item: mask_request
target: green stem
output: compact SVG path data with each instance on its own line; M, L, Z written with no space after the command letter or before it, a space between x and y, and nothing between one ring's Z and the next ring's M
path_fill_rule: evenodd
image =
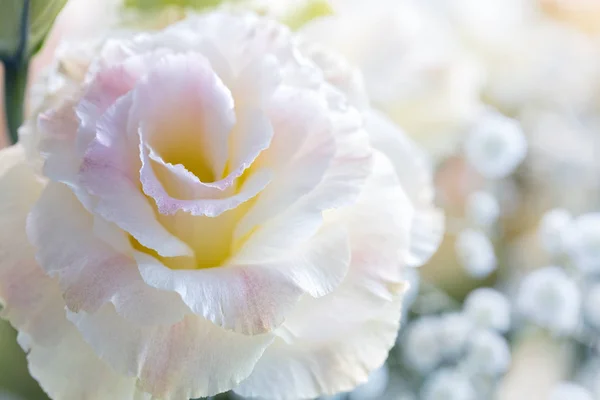
M26 88L27 84L28 70L28 61L24 60L20 62L15 62L9 61L4 63L4 91L5 113L9 136L12 144L16 143L18 139L18 129L21 125L23 121Z

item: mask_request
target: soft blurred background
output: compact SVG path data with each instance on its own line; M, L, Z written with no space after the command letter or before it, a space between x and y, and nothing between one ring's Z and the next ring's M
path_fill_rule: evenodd
M386 364L363 386L335 398L409 400L589 400L600 399L600 142L600 0L238 0L221 6L250 9L276 18L307 37L345 56L362 71L373 105L389 115L425 150L435 175L438 204L446 210L447 232L439 251L425 267L405 271L412 288L406 298L402 329ZM29 109L35 102L35 83L42 84L45 69L50 67L58 43L80 40L108 29L140 29L139 12L144 14L142 29L157 29L183 17L187 12L218 6L219 0L68 0L29 67ZM13 328L0 321L0 399L45 399L44 395L27 372L25 357L16 343ZM8 8L9 0L1 0L0 15ZM8 144L8 135L0 134L0 146Z

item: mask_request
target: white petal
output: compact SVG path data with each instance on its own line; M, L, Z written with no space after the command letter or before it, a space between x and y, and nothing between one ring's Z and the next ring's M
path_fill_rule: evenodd
M42 183L35 177L31 169L24 161L24 152L20 145L0 151L0 225L0 302L3 306L0 316L9 320L14 327L28 334L41 343L47 344L55 342L63 335L65 319L64 305L57 282L45 275L41 268L36 264L34 249L30 244L25 233L26 218L30 208L37 199L43 187Z
M27 358L30 373L51 398L66 400L98 400L111 399L134 400L150 400L151 396L140 391L136 387L136 382L134 378L120 375L103 362L83 340L80 333L67 321L69 328L61 338L61 342L48 346L42 346L19 333L19 341L24 350L28 352Z
M278 331L278 339L264 354L251 376L234 390L242 395L279 399L313 398L323 394L331 394L349 390L368 379L369 373L382 365L395 342L400 319L402 293L406 289L401 276L402 264L401 253L408 245L409 226L412 215L411 207L399 184L392 166L383 155L376 153L374 171L356 206L343 211L335 211L328 221L348 221L348 216L353 216L349 223L351 238L352 261L349 272L341 286L327 296L316 299L304 297Z
M100 118L97 124L95 135L88 146L79 171L78 184L95 197L93 211L108 220L115 223L135 237L142 245L155 250L163 256L171 256L192 255L191 250L180 240L171 234L158 223L153 208L141 190L138 171L140 166L137 143L130 143L131 135L126 134L130 128L129 114L133 101L131 94L116 101Z
M144 284L138 270L135 260L127 254L119 253L110 245L94 235L93 218L79 203L71 191L64 184L50 183L45 189L37 203L33 208L28 221L28 234L37 251L36 255L41 267L51 276L56 276L61 287L66 305L73 311L94 311L107 302L112 302L123 314L136 320L151 323L166 323L181 320L187 309L176 294L157 291Z
M174 325L166 325L151 327L141 327L121 319L109 304L93 315L82 313L69 315L87 341L103 359L120 372L137 378L141 389L150 393L154 396L165 400L194 398L212 395L231 389L248 376L256 362L273 339L270 335L247 336L225 331L200 317L187 315L181 322Z
M412 143L401 129L379 112L374 111L367 113L367 129L374 147L388 156L393 163L403 188L411 201L416 212L412 224L411 245L406 257L409 266L419 266L427 262L439 246L443 237L445 221L442 211L434 206L433 180L431 171L424 154Z
M303 247L290 250L287 257L282 259L264 259L242 264L237 263L235 257L219 267L194 270L174 270L167 268L154 258L142 253L136 255L142 276L148 284L162 290L174 291L180 294L184 301L194 312L227 329L248 334L254 334L271 331L282 323L285 316L296 303L303 293L307 292L314 296L322 296L332 291L344 279L349 263L349 251L346 232L334 226L321 232Z
M361 121L352 119L357 115L350 109L341 116L328 109L323 99L309 92L281 90L274 97L271 111L274 133L270 148L257 160L258 165L264 164L277 172L269 186L263 190L236 229L234 247L244 246L240 251L245 257L252 258L256 249L260 249L263 257L268 252L275 254L313 236L321 224L321 215L324 210L349 204L356 198L371 169L371 156L366 134L361 128ZM286 235L281 235L282 229L286 231Z

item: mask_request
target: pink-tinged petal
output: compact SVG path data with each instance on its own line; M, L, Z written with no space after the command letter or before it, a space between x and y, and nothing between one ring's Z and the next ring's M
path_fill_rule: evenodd
M165 57L154 65L151 71L137 86L134 93L135 114L143 141L166 161L172 164L182 164L204 182L218 181L223 177L228 157L228 144L231 131L235 124L234 101L230 91L214 72L206 59L196 52Z
M145 192L155 199L160 213L170 215L182 210L196 216L204 215L214 217L234 208L254 197L270 183L272 173L266 168L255 168L239 187L236 180L245 172L264 149L268 148L273 132L268 118L259 110L242 110L238 116L238 122L231 133L230 144L232 148L228 168L228 175L223 179L209 183L202 182L182 165L168 163L151 149L142 147L143 166L141 172L141 176Z
M68 315L97 354L117 371L137 378L139 387L157 398L169 400L194 398L213 395L231 389L248 376L256 363L273 339L271 335L247 336L225 331L200 317L188 315L180 322L174 325L166 325L151 327L142 327L124 320L108 305L93 314L80 313Z
M307 292L314 296L322 296L331 292L345 277L349 263L350 252L345 229L332 227L321 232L303 246L295 250L290 250L284 259L263 259L252 264L238 264L235 259L227 260L224 265L213 268L194 270L175 270L167 268L154 258L142 253L136 255L142 276L148 284L158 289L177 292L193 312L226 329L247 334L255 334L271 331L282 323L286 315L303 293Z
M426 157L415 144L411 142L404 132L384 115L376 111L370 111L366 118L367 127L373 147L385 154L392 162L402 185L415 210L414 219L412 223L411 244L406 254L408 266L420 266L427 262L438 248L443 238L445 222L443 212L434 206L434 188L432 174Z
M18 339L23 349L28 353L27 357L30 374L36 379L44 391L53 399L72 400L97 400L112 399L135 400L151 400L151 395L141 392L136 386L136 379L119 374L98 358L89 345L84 342L80 334L70 322L66 321L69 327L57 344L44 346L20 333Z
M264 56L251 61L239 74L235 83L233 83L233 91L235 95L236 102L236 106L248 104L263 106L267 105L282 80L282 72L277 58L271 55L262 55Z
M255 252L266 253L266 249L276 252L289 248L313 235L321 224L321 215L324 210L340 207L351 203L356 200L365 181L371 172L372 162L367 133L362 129L362 120L356 110L349 108L340 113L327 109L319 109L326 106L316 98L303 96L296 90L288 98L288 93L280 91L282 97L275 96L280 108L273 111L275 134L270 149L258 160L258 164L283 163L277 170L278 174L267 188L257 197L255 202L238 226L235 233L235 245L244 256L252 258ZM326 112L330 120L318 120ZM297 137L289 141L286 131ZM283 228L287 235L280 235ZM304 136L303 143L298 138Z
M350 391L358 385L367 381L370 372L380 367L387 359L389 351L395 343L401 314L401 302L397 299L392 303L381 306L368 318L358 321L351 317L347 319L348 315L356 313L351 302L343 307L328 308L326 313L318 313L306 321L314 331L323 332L325 336L320 340L298 338L292 343L278 337L272 345L267 349L249 377L233 390L240 395L252 398L266 398L276 400L291 400L309 398L316 398L322 395ZM310 309L303 312L311 313Z
M97 122L110 106L111 106L120 98L132 90L140 76L145 73L147 60L142 57L132 57L123 63L100 70L94 77L92 82L74 109L80 124L76 141L76 149L81 158L86 152L89 144L95 138L96 134Z
M382 365L395 342L400 320L401 301L405 286L401 279L402 253L408 246L409 226L412 215L411 207L398 182L394 169L384 155L376 153L373 173L355 206L333 212L326 219L326 224L344 221L349 225L352 256L350 269L343 283L329 295L319 298L304 297L287 317L283 325L277 330L278 338L266 351L249 378L234 390L244 396L283 399L314 398L321 395L348 391L366 380L370 372Z
M36 263L34 250L27 238L25 230L27 214L43 189L43 185L33 173L31 167L26 164L24 152L20 144L0 151L0 225L0 302L3 306L0 316L8 320L16 328L30 335L42 344L50 344L56 342L64 334L65 316L64 305L57 282L45 275L42 269Z
M40 265L49 275L57 278L67 307L74 311L95 311L107 302L113 302L122 314L143 323L166 323L180 320L188 310L178 297L172 293L158 291L143 284L135 260L127 254L119 253L108 243L103 241L95 235L93 217L82 207L68 187L62 184L50 183L46 187L29 215L27 228L30 240L36 248L36 256Z
M311 92L281 89L273 98L270 115L274 130L274 135L270 146L256 162L254 168L268 167L277 172L269 186L261 192L252 206L240 222L235 233L235 240L240 241L259 226L271 218L275 218L317 187L322 180L333 159L336 149L336 145L330 121L326 118L327 110L324 101Z
M93 211L109 221L116 223L119 227L129 233L144 246L156 250L161 256L189 256L193 254L190 248L179 239L170 233L158 222L153 208L141 190L139 179L140 162L137 148L139 144L130 142L135 136L127 135L130 125L129 117L132 104L132 95L128 94L118 99L100 118L97 123L95 136L89 144L79 172L79 185L94 197Z
M74 104L67 102L57 109L48 111L38 117L37 128L40 133L40 151L45 159L44 168L44 175L54 181L72 184L76 183L76 178L80 163L80 159L75 150L75 143L79 122L76 116L73 108Z

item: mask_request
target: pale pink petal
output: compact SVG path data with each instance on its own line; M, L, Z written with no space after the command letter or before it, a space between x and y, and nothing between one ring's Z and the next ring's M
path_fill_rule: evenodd
M196 174L201 181L210 182L219 180L223 177L228 157L228 144L230 133L236 121L233 98L229 90L214 72L206 59L199 54L190 53L165 57L154 65L151 71L138 85L135 90L135 113L144 141L167 162L174 164L182 164Z
M141 180L145 193L155 199L159 212L163 214L175 214L179 209L195 215L215 216L235 207L253 197L269 183L269 172L264 170L254 171L234 195L235 181L252 163L261 151L268 147L272 134L272 129L267 118L258 110L239 110L237 122L233 111L233 100L230 93L215 74L207 70L206 61L199 56L172 56L154 71L145 83L136 90L139 100L140 133L144 143L140 148L142 159ZM178 76L182 80L174 83L164 75ZM160 90L164 82L168 82L168 86L162 88L161 96L156 96L156 90ZM153 102L147 98L159 97L161 102ZM165 109L165 98L170 98L169 107Z
M50 183L42 193L40 198L32 210L28 220L28 235L37 251L36 255L41 267L51 276L55 276L60 284L67 307L74 311L95 311L107 302L113 302L125 316L146 323L166 323L180 320L187 311L180 298L172 293L158 291L143 284L135 261L130 255L116 252L110 244L103 241L94 234L94 223L92 215L87 212L77 200L69 188L62 184Z
M244 257L253 258L258 250L263 256L268 251L275 253L301 242L315 233L321 224L321 215L324 210L340 207L352 203L360 193L361 188L371 171L371 151L369 147L367 134L362 128L362 120L356 110L349 108L340 113L319 107L326 107L323 101L296 90L293 95L282 90L273 99L280 104L273 111L275 134L270 148L257 162L281 164L276 170L278 174L271 183L256 199L255 203L240 222L235 233L236 247L240 247ZM318 119L327 114L329 119ZM283 229L287 235L280 235Z
M25 231L26 219L30 208L34 204L43 188L42 184L34 175L30 166L25 163L24 152L20 144L0 151L0 225L0 296L0 303L3 307L0 316L8 320L16 328L32 336L41 343L48 344L56 342L64 334L65 316L64 305L57 282L45 275L41 268L36 264L34 249L29 243Z
M96 133L88 146L79 171L78 184L94 197L92 208L94 212L128 232L144 246L155 250L162 256L173 256L192 255L191 249L184 243L166 230L157 221L154 210L141 189L138 172L141 165L138 153L138 144L130 141L136 136L127 134L131 128L129 118L133 97L129 94L120 98L104 112L96 124Z
M178 292L192 311L227 329L247 334L254 334L271 331L282 323L285 316L295 304L303 293L307 292L314 296L322 296L331 292L344 279L349 263L349 250L345 230L332 227L319 233L310 241L298 249L288 249L287 257L280 259L263 259L252 264L237 264L235 258L216 268L209 268L194 270L173 270L166 267L154 258L142 253L136 255L142 276L148 284L158 289Z
M120 373L136 377L140 388L158 398L166 400L179 400L212 395L231 389L248 376L256 363L273 339L271 335L247 336L226 331L197 316L187 316L178 324L149 327L142 327L124 320L109 305L90 315L83 313L68 315L97 354Z
M320 395L348 391L366 380L370 372L382 365L395 342L400 319L401 300L405 285L401 278L403 250L407 248L412 209L398 182L395 172L389 161L381 153L376 153L373 173L355 206L335 212L326 218L326 223L346 222L350 230L350 240L352 255L350 269L344 281L333 293L321 298L304 297L287 317L285 322L277 332L279 339L265 352L250 377L234 390L244 396L280 399L314 398Z
M411 142L404 132L385 116L377 111L372 111L367 114L367 129L374 147L389 157L393 164L403 187L413 205L415 212L414 219L412 223L411 244L406 256L408 265L413 266L420 266L427 262L438 248L443 238L445 221L443 212L434 206L434 190L432 174L426 157L415 144Z
M42 388L51 398L65 400L100 400L111 399L134 400L150 400L151 396L138 390L134 378L119 374L98 358L89 345L84 342L80 334L69 321L65 321L69 328L58 343L45 346L34 341L20 333L18 339L20 344L27 353L29 372L35 378Z
M321 340L298 338L289 343L280 337L267 349L249 377L233 390L237 393L247 397L266 398L276 400L293 400L301 398L316 398L324 394L334 394L351 390L360 384L366 382L370 372L380 367L385 361L391 348L395 343L400 320L401 302L397 299L392 303L381 306L361 321L347 320L349 314L361 312L353 309L351 302L342 307L327 308L325 313L319 312L306 321L314 331L326 333ZM304 309L309 315L313 310ZM335 324L335 330L327 329ZM321 306L315 310L321 311Z

